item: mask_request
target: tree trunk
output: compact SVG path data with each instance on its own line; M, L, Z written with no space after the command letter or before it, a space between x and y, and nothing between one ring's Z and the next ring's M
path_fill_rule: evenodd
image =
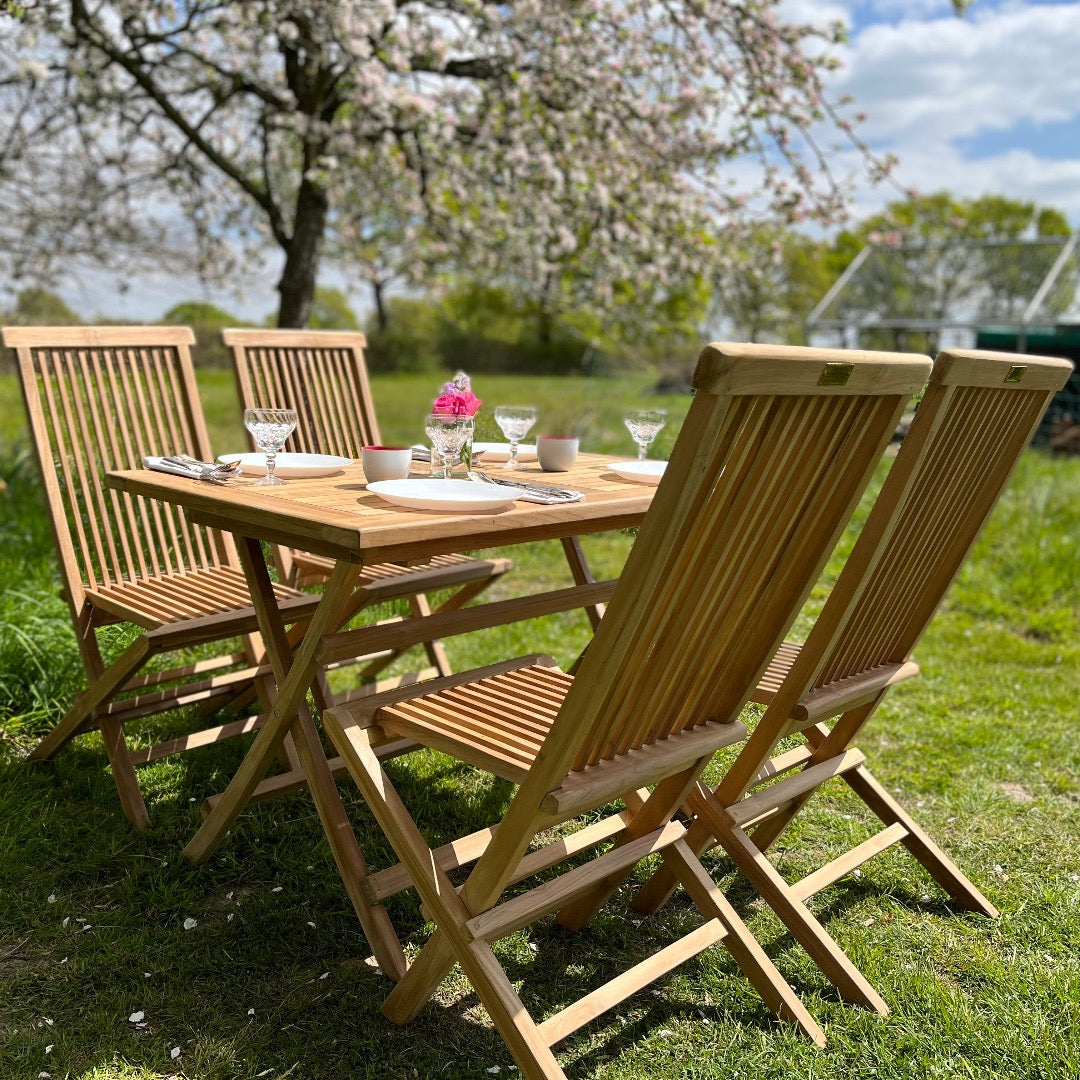
M310 320L316 286L319 260L328 217L328 201L324 189L304 179L297 197L296 214L293 232L285 251L285 264L278 287L280 299L278 318L278 328L305 328Z
M376 324L379 331L386 331L388 324L388 313L386 309L384 295L384 283L382 279L376 276L371 281L374 303L376 314Z
M552 275L548 273L545 277L541 290L537 314L537 331L538 341L541 345L548 346L552 340L555 318L553 309L552 296L554 282Z

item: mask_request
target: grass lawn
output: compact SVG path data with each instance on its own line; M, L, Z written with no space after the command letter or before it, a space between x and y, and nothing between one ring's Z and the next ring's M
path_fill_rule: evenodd
M820 1051L774 1021L723 949L712 950L563 1043L558 1054L571 1077L819 1080L959 1078L1080 1079L1080 754L1075 736L1080 686L1080 460L1053 460L1033 451L1026 456L982 539L916 654L924 673L893 693L860 743L875 769L1003 912L995 922L955 910L904 851L893 851L816 898L813 908L894 1009L885 1020L843 1004L770 913L718 857L709 866L830 1037ZM234 743L142 769L152 831L136 835L123 819L97 735L84 736L49 766L29 766L21 757L79 689L81 674L25 439L16 382L0 376L0 474L9 484L0 515L0 1077L145 1078L398 1078L511 1076L513 1062L458 972L412 1025L397 1029L378 1010L390 984L372 965L309 799L302 794L251 807L207 866L191 868L179 852L199 821L198 802L227 781L243 750ZM607 957L656 950L692 913L680 900L640 923L615 904L581 934L567 935L549 922L499 943L500 954L542 1016L608 973ZM540 431L583 429L588 449L633 454L620 420L623 406L643 402L647 379L562 380L501 377L478 382L487 418L499 401L533 401L541 407ZM404 796L436 829L488 823L506 802L505 785L483 783L437 754L423 754L391 767ZM459 669L535 649L569 662L589 638L584 615L567 615L451 640L450 657ZM868 825L859 803L830 788L780 846L785 873L810 869L834 846L860 840ZM374 381L384 440L413 442L435 387L429 377ZM228 373L203 371L200 377L215 450L244 445ZM516 568L498 587L504 595L567 579L557 544L509 549ZM621 534L586 539L597 574L617 574L631 539ZM346 785L344 795L373 863L389 858L358 795ZM428 932L407 896L390 906L413 951ZM666 456L687 401L674 398L655 456ZM183 722L171 716L148 723L155 737Z

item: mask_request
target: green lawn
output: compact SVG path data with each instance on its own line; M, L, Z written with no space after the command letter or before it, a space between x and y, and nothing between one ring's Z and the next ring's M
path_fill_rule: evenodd
M768 1078L830 1080L955 1078L1080 1079L1080 757L1075 736L1080 677L1080 462L1027 454L984 536L917 653L924 674L895 691L860 744L878 772L1003 912L996 922L958 912L904 852L891 852L817 898L814 909L894 1009L885 1020L844 1005L750 890L716 859L715 874L829 1035L829 1047L815 1050L772 1019L723 949L710 952L569 1040L558 1052L570 1076L595 1078ZM373 967L306 795L251 807L207 867L189 867L179 851L199 821L198 802L226 781L243 750L235 744L156 764L142 771L154 828L133 834L121 815L97 735L85 736L49 767L29 766L20 757L75 693L81 679L33 471L22 452L21 408L12 378L0 378L0 473L9 483L0 513L0 1077L309 1079L512 1076L511 1058L457 974L410 1027L396 1029L378 1011L389 984ZM605 972L607 956L657 948L690 914L678 901L639 926L617 905L576 937L545 924L502 942L501 954L541 1014ZM487 405L530 399L542 407L541 430L583 429L588 449L632 452L619 418L624 405L643 401L647 378L622 381L486 378L476 388ZM503 786L477 782L436 754L392 766L407 801L427 803L430 821L483 823L507 798ZM585 617L569 615L450 641L451 660L461 668L534 648L570 660L589 638ZM783 848L784 869L796 874L835 845L859 839L867 825L859 805L839 791L817 801ZM416 442L423 410L436 390L429 379L377 379L374 387L385 440ZM199 372L216 450L243 444L227 373ZM556 544L512 549L516 569L498 588L523 592L566 577ZM588 552L599 574L617 573L631 539L617 535L588 538ZM358 796L346 787L346 800L375 864L388 857ZM390 908L415 949L426 933L407 897ZM658 457L669 449L675 422L661 435ZM669 399L674 422L687 402ZM159 734L177 721L167 718L151 724Z

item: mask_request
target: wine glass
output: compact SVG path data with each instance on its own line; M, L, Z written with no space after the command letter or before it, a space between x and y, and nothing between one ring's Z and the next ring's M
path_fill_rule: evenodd
M430 414L425 421L425 432L443 464L442 478L450 478L454 467L458 462L464 446L472 436L474 428L474 419L470 415L448 414Z
M498 406L495 410L495 420L501 430L510 443L510 453L508 461L504 467L508 469L517 469L522 468L517 458L519 441L526 435L536 421L538 409L534 406Z
M255 486L282 485L285 481L274 475L276 456L294 429L297 423L297 413L291 409L267 408L251 408L244 411L245 426L266 458L266 474L255 482Z
M647 450L649 445L665 425L667 413L664 409L630 410L625 415L624 423L638 447L638 460L644 460L647 455Z

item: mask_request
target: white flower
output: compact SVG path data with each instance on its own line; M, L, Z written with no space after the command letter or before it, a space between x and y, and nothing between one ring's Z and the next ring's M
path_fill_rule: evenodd
M184 920L183 925L183 929L186 931L190 930L196 927L198 923L196 919L189 917Z
M179 1046L171 1048L170 1055L171 1059L174 1060L178 1059L181 1053L181 1050Z
M144 1020L144 1011L140 1010L132 1013L129 1017L129 1022L136 1024Z

